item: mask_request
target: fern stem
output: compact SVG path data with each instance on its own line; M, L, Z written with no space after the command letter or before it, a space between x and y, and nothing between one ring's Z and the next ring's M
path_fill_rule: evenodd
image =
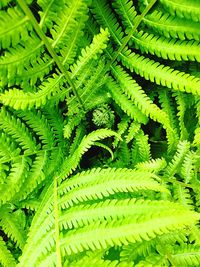
M56 246L57 263L56 267L57 266L58 267L62 267L61 253L60 250L60 241L59 228L58 221L59 217L58 210L58 205L57 188L57 177L55 177L54 180L54 208L55 224L55 230Z
M141 15L137 16L137 18L135 24L131 30L130 30L129 34L125 37L123 42L122 44L116 52L113 57L109 65L110 67L113 64L119 55L123 50L131 38L133 34L136 30L142 21L143 19L153 6L156 2L158 0L152 0L149 4L144 10Z
M25 0L18 0L18 2L20 6L24 12L31 22L36 32L41 39L51 56L61 72L62 73L64 74L74 94L77 98L84 111L85 111L84 105L78 93L74 84L67 71L62 63L59 59L57 55L46 37L46 36L40 27L37 21L29 8L26 3Z

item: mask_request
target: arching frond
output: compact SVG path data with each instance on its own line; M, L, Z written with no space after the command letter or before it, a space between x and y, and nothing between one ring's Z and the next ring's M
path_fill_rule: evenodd
M0 238L0 262L2 265L2 266L6 267L11 266L9 267L14 267L16 266L16 262L14 258L11 253L6 246L6 244L3 240L1 236Z

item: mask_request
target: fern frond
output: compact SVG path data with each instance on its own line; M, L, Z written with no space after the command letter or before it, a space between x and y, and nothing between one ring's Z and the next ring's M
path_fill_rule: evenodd
M200 263L200 247L196 245L195 246L190 244L179 247L174 245L172 257L174 262L178 266L198 266Z
M16 262L13 256L9 250L8 249L5 242L4 242L2 237L0 235L0 263L1 263L3 267L16 267Z
M68 121L66 125L64 126L63 131L64 137L68 139L70 138L72 133L75 128L75 127L79 125L83 117L82 118L81 113L78 117L77 115L74 119L74 116L70 116L68 117Z
M115 77L129 98L134 101L135 105L146 115L153 119L154 120L159 122L163 125L167 132L170 149L173 149L174 144L175 140L174 133L172 128L168 117L167 114L156 105L151 100L145 93L142 89L126 72L122 70L122 68L116 66L115 69L113 66L112 71Z
M136 134L135 139L135 141L137 145L138 149L138 155L141 161L147 161L151 159L150 144L149 146L148 139L148 135L145 135L143 131L141 130Z
M133 139L135 136L139 131L141 127L141 124L138 123L134 121L132 123L131 121L130 127L128 129L128 134L126 136L126 143L128 143L133 140Z
M121 245L129 242L133 242L145 240L149 240L157 235L163 234L168 232L173 229L184 227L194 221L194 222L199 219L198 215L192 212L186 211L181 211L179 212L172 212L161 214L156 214L149 216L145 218L130 218L123 222L123 220L109 222L105 222L101 224L98 222L82 228L73 230L66 234L61 241L61 250L63 254L67 253L69 255L83 251L87 249L95 250L101 248L106 248L115 244ZM162 225L160 223L162 217ZM190 213L190 219L188 217Z
M187 207L192 210L194 209L193 204L192 197L188 188L184 188L183 186L179 185L175 185L174 188L174 199L176 200L184 206Z
M26 89L24 90L25 92L30 91L31 93L32 89L32 86L34 89L34 85L39 81L43 81L46 75L47 75L50 73L54 66L54 62L50 57L48 54L43 54L45 55L41 58L37 58L37 63L36 63L32 66L33 65L29 65L23 72L24 73L15 73L14 79L16 84L16 85L20 85L22 89ZM9 85L13 84L12 83L10 78L9 81ZM28 91L27 89L28 87Z
M1 10L0 13L0 47L4 49L10 47L10 46L14 47L19 43L28 39L29 34L32 30L32 26L31 25L28 21L28 19L16 5L14 8L9 8L5 11L6 10Z
M96 0L92 2L92 12L94 12L94 15L100 25L102 25L107 28L112 37L117 44L120 45L122 44L123 32L121 27L118 22L116 18L110 9L105 0L100 0L102 1Z
M0 60L0 70L2 74L1 80L3 85L9 84L7 85L11 86L14 85L16 81L15 77L16 73L18 75L23 75L23 72L24 74L26 67L28 70L29 66L33 66L41 61L40 58L41 53L44 51L43 43L35 36L31 37L29 37L29 39L25 42L18 45L13 48L11 48L7 51L3 55Z
M0 188L1 195L0 196L0 204L5 203L11 200L15 195L15 194L19 192L27 173L29 168L28 163L28 159L23 156L16 160L11 166L10 172L7 178L7 181L3 183Z
M154 61L134 53L131 53L131 51L127 51L120 55L122 62L126 67L140 75L146 79L156 83L156 84L168 87L168 88L172 88L175 90L191 93L198 95L200 95L200 88L199 90L200 79L193 76L166 66Z
M198 156L197 155L195 152L191 151L186 155L181 168L181 173L185 181L185 183L189 183L195 176L196 167L195 164L197 161Z
M40 18L40 22L39 24L42 28L46 33L47 28L51 28L52 27L54 22L56 22L56 19L57 13L60 13L64 6L64 2L63 0L59 1L59 5L58 2L55 0L51 1L45 0L38 0L38 5L40 6L41 10L40 12L39 10Z
M106 66L104 60L98 60L98 65L93 72L92 76L88 77L87 78L86 82L84 82L83 81L80 95L83 99L83 103L85 104L87 110L90 110L102 104L101 103L101 102L105 103L109 100L108 95L106 91L103 87L105 86L107 75L105 75L105 70Z
M89 1L87 0L73 0L73 1L66 3L59 11L59 20L56 20L56 24L52 27L51 31L50 29L53 39L52 46L53 48L57 48L62 47L65 42L70 42L69 35L73 32L77 25L77 20L80 18L86 20L86 16L88 11L87 5Z
M64 141L63 134L63 129L64 125L63 118L60 111L56 105L53 105L49 104L43 107L42 113L46 115L45 116L47 119L51 129L53 130L54 136L58 143L60 144Z
M151 29L157 33L161 35L163 35L168 38L176 38L181 40L185 40L186 39L199 41L200 39L200 34L199 23L191 20L187 20L184 18L180 18L172 16L168 13L164 12L164 13L155 10L152 14L147 15L143 20L144 23Z
M127 167L127 169L130 165L131 158L129 149L128 145L125 141L124 139L123 141L119 143L118 147L118 151L115 153L115 157L117 158L116 162L114 162L113 166L117 168Z
M143 114L138 107L134 105L134 103L130 100L121 92L121 88L119 86L114 80L110 79L109 80L107 84L109 90L112 95L112 96L115 101L121 108L125 113L133 119L140 123L142 123L146 124L147 120L147 119L146 115Z
M166 171L167 176L171 177L172 176L177 172L179 171L179 168L190 148L190 143L187 141L180 141L177 147L177 151L174 156L173 158L167 167L165 173Z
M24 225L20 224L23 220L23 216L18 222L18 216L16 219L15 213L14 213L6 207L2 206L0 211L1 211L0 221L0 225L1 227L8 237L12 239L17 245L20 249L23 249L26 239L26 234L23 228L23 226Z
M144 53L155 55L164 59L174 60L179 61L195 61L200 62L200 55L199 42L192 40L189 41L172 39L167 39L161 36L161 37L157 35L146 33L148 32L139 31L141 32L136 33L132 36L132 40L134 44L135 48L140 49L141 52Z
M28 153L34 153L37 149L37 147L34 139L30 133L27 129L24 123L22 123L20 119L15 117L9 112L6 109L2 108L0 112L0 128L6 133L15 138L15 141L18 142L21 147Z
M81 142L81 141L86 134L86 130L84 126L85 125L79 125L76 129L75 136L72 143L71 144L69 151L69 155L70 154L72 155L76 150Z
M181 92L174 92L173 95L175 98L177 103L177 107L178 113L177 111L177 116L179 120L180 136L180 140L187 140L188 138L188 132L185 125L184 120L184 118L187 106L186 105L187 101L186 100L187 95Z
M121 117L121 121L117 124L117 129L118 127L117 133L121 136L123 136L127 130L129 126L129 122L131 121L130 117L129 117L126 115L125 115ZM118 139L115 139L113 143L113 147L116 148L119 141Z
M102 198L122 192L135 192L149 190L156 191L167 192L167 190L154 180L147 174L141 182L141 178L139 178L135 179L135 181L130 179L125 176L120 176L121 180L117 180L119 179L117 175L117 173L113 180L109 181L107 177L103 177L101 182L96 181L90 184L84 186L79 189L74 189L61 199L60 199L59 203L63 209L74 205L79 202L81 203L82 202L88 200L95 200L99 198L101 199ZM124 185L122 184L124 181ZM115 184L112 183L114 182Z
M43 82L40 86L39 90L36 92L24 92L23 90L15 89L6 90L3 94L0 95L0 101L5 105L7 105L14 108L15 109L20 109L24 110L26 109L30 109L34 107L38 108L39 107L44 106L49 99L56 95L59 95L60 92L63 88L63 75L53 75L53 77L49 78Z
M124 179L124 181L128 181L136 185L138 181L138 189L143 187L142 183L139 182L141 178L141 172L130 169L123 168L123 169L119 168L117 169L113 168L103 169L97 168L99 169L95 169L85 172L80 173L82 174L78 174L71 179L64 182L60 185L59 190L60 194L62 195L76 187L78 187L78 188L82 185L86 186L90 183L91 185L95 185L96 183L101 185L101 181L102 182L104 178L108 183L110 182L110 187L115 187L115 182L111 182L116 180L120 182L121 179ZM158 180L159 182L159 178L153 174L148 172L144 172L143 174L142 172L142 180L144 183L144 188L148 188L148 184L151 185L155 185L155 188L166 191L164 187L160 187L160 185L155 181ZM126 186L126 182L124 182L124 186L122 182L121 181L121 186L125 188ZM107 190L106 188L102 188L102 190Z
M6 134L2 133L0 135L0 163L7 162L11 161L18 157L20 153L20 149Z
M15 194L15 199L17 200L21 200L26 198L31 192L33 192L36 187L46 178L45 175L45 167L47 168L48 159L48 155L45 150L43 152L42 150L38 152L34 161L32 162L31 167L22 185L20 190L16 196Z
M161 3L164 7L166 9L173 15L175 15L181 18L191 19L196 22L199 22L200 20L200 5L197 1L193 0L191 1L185 0L181 0L181 2L178 0L170 1L172 0L160 0Z
M63 59L62 62L67 68L68 70L68 66L74 63L79 47L79 42L80 44L82 40L84 35L83 29L85 25L85 21L86 20L82 19L78 21L76 27L73 31L70 38L70 42L68 42L66 46L66 43L65 45L60 52L62 56Z
M179 129L178 120L176 114L176 112L173 100L171 95L168 89L163 87L161 87L158 92L159 102L161 106L163 111L168 115L171 126L173 128L175 136L178 141L179 135Z
M31 111L25 110L27 111L20 111L17 113L19 117L21 117L27 123L29 127L33 129L33 131L37 133L39 139L40 139L43 148L50 149L54 146L54 138L51 127L50 126L47 119L45 117L40 111Z
M126 29L127 32L129 27L131 30L134 26L135 20L137 13L135 9L135 7L132 0L118 0L112 3L113 7L117 10L116 11L119 15L123 22L123 24Z
M149 161L139 162L141 163L136 164L135 168L139 170L144 170L144 169L150 172L156 173L160 173L158 172L162 170L167 166L166 160L163 158L160 158L156 159L152 159Z
M59 221L61 230L66 229L64 230L71 229L82 227L90 224L96 221L106 221L110 222L113 220L129 217L138 216L147 216L147 214L151 213L153 214L163 209L165 212L171 210L176 209L176 205L173 203L161 201L139 200L132 198L133 199L118 200L112 199L114 200L107 200L103 201L93 204L79 205L71 208L62 213Z
M90 133L90 134L84 137L75 152L66 159L60 169L59 179L63 179L73 172L73 170L75 170L83 154L88 151L88 150L95 142L105 138L114 136L119 138L120 140L121 138L118 134L111 130L107 129L100 129Z
M84 49L82 49L81 54L75 64L73 64L70 68L72 73L72 77L76 76L78 72L80 72L87 63L92 59L97 59L97 55L101 54L106 47L106 42L107 42L109 37L109 33L107 29L105 29L105 30L101 28L99 34L94 36L92 43L87 47Z

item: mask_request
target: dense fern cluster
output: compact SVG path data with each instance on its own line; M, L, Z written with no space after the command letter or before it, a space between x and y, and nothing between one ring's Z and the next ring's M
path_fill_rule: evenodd
M0 265L5 267L90 266L144 267L151 266L200 266L200 231L199 227L200 211L200 18L200 2L195 0L115 0L111 1L103 0L0 0L0 104L0 167L1 171L0 190Z

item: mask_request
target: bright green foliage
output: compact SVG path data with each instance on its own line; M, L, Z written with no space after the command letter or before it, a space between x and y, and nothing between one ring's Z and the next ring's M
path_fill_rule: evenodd
M112 0L50 0L0 0L0 207L0 266L7 267L71 267L88 266L101 267L200 266L200 111L200 2L195 0Z

